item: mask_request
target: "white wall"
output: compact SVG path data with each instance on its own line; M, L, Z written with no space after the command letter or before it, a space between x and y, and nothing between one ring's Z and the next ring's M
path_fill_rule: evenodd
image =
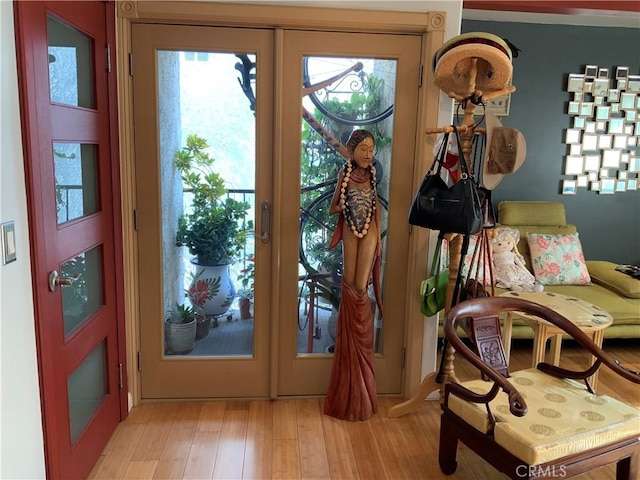
M0 223L14 220L17 251L17 261L0 266L0 357L1 371L0 398L1 431L0 444L0 479L39 479L45 477L43 438L36 352L27 222L26 197L18 98L13 16L13 2L0 1L0 200Z
M43 440L35 342L33 303L31 292L31 268L29 255L25 184L19 115L12 1L0 1L0 109L0 223L12 220L16 222L17 261L0 267L0 360L1 364L0 403L1 424L0 451L0 479L39 479L45 477ZM445 40L459 33L461 14L461 0L435 1L297 1L263 2L293 5L307 5L404 11L445 11L447 15ZM451 111L446 100L440 114L440 124L450 123ZM435 360L430 353L435 351L430 348L424 365L431 365ZM426 337L433 339L433 332L429 331Z

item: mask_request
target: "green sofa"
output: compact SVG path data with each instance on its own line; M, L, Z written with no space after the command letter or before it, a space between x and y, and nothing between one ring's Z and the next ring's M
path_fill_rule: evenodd
M574 297L587 301L609 312L613 318L613 324L604 331L604 338L640 338L640 281L615 270L617 264L605 261L586 260L592 285L545 285L543 290ZM516 229L520 232L520 240L517 246L524 258L528 269L532 271L526 232L545 234L569 234L576 233L575 225L567 224L564 204L555 202L521 201L503 201L498 204L498 220L500 225ZM512 338L533 338L533 330L520 319L514 320ZM496 296L505 291L496 289Z

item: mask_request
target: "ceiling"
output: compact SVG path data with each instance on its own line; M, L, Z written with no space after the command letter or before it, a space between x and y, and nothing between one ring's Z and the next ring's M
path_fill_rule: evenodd
M491 1L479 0L463 0L462 18L472 20L504 21L530 23L539 23L602 26L640 28L640 1L636 0L630 1L569 1L549 0L545 1L499 0Z

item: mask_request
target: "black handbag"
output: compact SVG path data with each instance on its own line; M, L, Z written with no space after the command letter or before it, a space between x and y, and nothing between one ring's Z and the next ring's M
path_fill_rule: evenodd
M481 205L475 181L469 173L462 149L458 131L454 128L458 144L460 176L459 180L451 186L447 185L440 175L445 156L448 143L448 132L431 167L424 178L411 206L409 217L409 224L449 233L474 234L481 230L483 218Z

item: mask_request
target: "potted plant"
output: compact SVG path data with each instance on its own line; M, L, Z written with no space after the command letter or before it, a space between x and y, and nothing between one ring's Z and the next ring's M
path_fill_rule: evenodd
M193 308L187 305L177 304L167 313L165 321L165 332L166 352L174 354L185 354L190 352L194 347L196 332L196 313Z
M254 284L255 260L252 256L247 259L247 264L245 268L241 270L237 278L240 284L239 295L239 300L240 318L243 319L253 318L250 309L254 294Z
M185 292L194 310L197 314L196 323L196 332L195 341L200 340L208 335L210 326L210 318L205 314L204 307L207 301L215 297L218 293L220 289L220 278L201 278L204 273L203 269L197 274L191 273L191 281L189 287Z
M180 173L186 191L190 191L193 196L190 209L180 216L176 236L176 246L186 246L194 257L191 262L196 266L196 274L203 279L210 279L215 283L219 283L219 292L204 303L203 308L206 314L217 316L225 314L235 297L235 290L229 275L229 265L233 263L246 243L247 231L240 227L249 209L249 204L228 197L223 178L213 170L214 159L207 151L209 146L204 138L194 134L188 136L185 147L175 152L174 158L176 168Z

